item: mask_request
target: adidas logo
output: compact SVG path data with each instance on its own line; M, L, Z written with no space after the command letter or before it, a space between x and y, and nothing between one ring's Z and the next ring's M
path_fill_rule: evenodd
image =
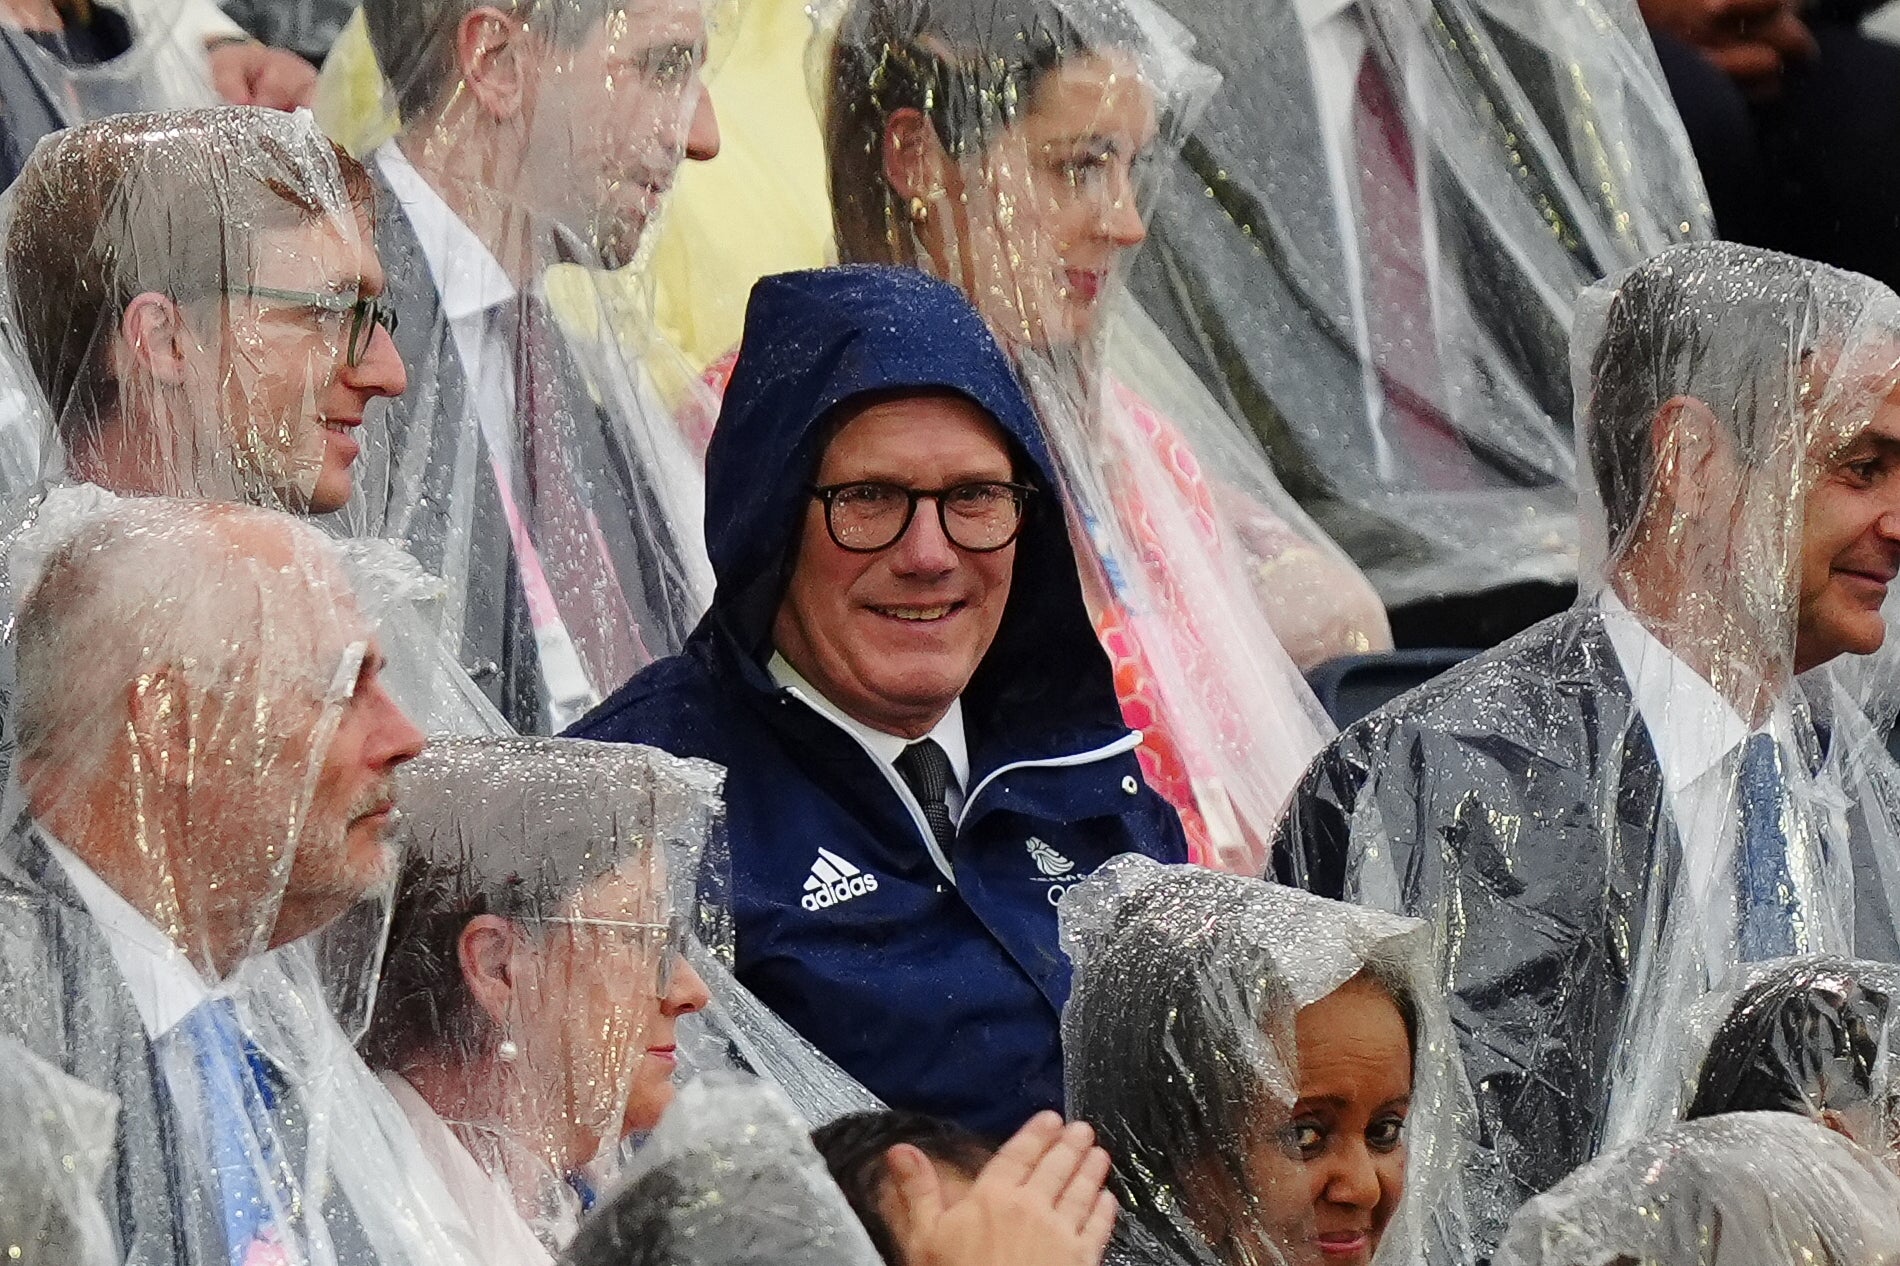
M1032 836L1024 843L1029 856L1043 875L1052 878L1060 877L1073 871L1075 867L1073 863L1037 837Z
M812 913L877 890L878 884L876 876L864 872L850 862L827 849L821 848L805 883L801 906Z

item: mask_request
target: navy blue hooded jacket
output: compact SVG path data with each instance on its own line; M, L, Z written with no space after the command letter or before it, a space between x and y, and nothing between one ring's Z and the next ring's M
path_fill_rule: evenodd
M1086 611L1048 452L1011 366L960 291L908 268L853 266L767 277L752 290L740 354L707 457L707 545L718 585L712 607L680 655L650 665L571 731L582 738L645 743L724 764L739 980L886 1103L945 1116L992 1136L1011 1132L1037 1110L1063 1105L1058 1021L1071 973L1057 942L1055 903L1066 886L1123 851L1183 862L1186 843L1174 810L1143 782L1109 669ZM1011 439L1019 476L1039 487L1016 547L1011 591L994 642L962 696L971 783L951 851L939 860L919 805L890 766L770 676L771 635L833 414L866 394L908 389L958 391L988 412Z

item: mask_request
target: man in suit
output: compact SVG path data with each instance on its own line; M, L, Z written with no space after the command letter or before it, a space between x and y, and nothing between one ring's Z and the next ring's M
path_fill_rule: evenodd
M623 321L612 297L647 225L682 159L710 159L718 150L718 129L699 77L706 35L699 0L555 1L499 6L468 0L377 0L364 9L369 33L406 125L374 158L383 254L399 304L399 339L418 386L391 416L353 528L406 541L422 563L449 583L448 634L460 641L467 671L520 731L546 733L568 724L646 662L677 650L711 594L699 533L703 482L673 420L614 335Z
M1720 243L1675 247L1585 295L1575 335L1579 422L1598 496L1583 503L1605 555L1586 599L1354 725L1319 757L1296 792L1275 853L1278 877L1319 892L1432 918L1479 1111L1479 1132L1522 1199L1546 1188L1605 1144L1644 1129L1672 1105L1688 1007L1748 961L1809 951L1899 957L1889 887L1896 839L1880 801L1885 752L1830 664L1878 650L1886 635L1879 607L1900 564L1900 298L1873 281L1794 258Z
M322 534L283 515L247 507L149 498L121 503L54 547L17 618L19 771L25 802L0 848L0 1028L73 1076L119 1097L118 1135L102 1194L128 1260L141 1263L406 1262L456 1258L454 1223L410 1175L392 1109L362 1089L371 1079L325 1006L316 960L300 945L388 878L394 861L385 843L395 767L419 751L422 738L381 687L377 645Z
M1211 388L1264 440L1281 481L1366 572L1387 606L1398 645L1487 646L1567 604L1576 578L1573 453L1565 337L1579 288L1672 242L1710 232L1693 161L1632 10L1615 0L1599 8L1536 5L1510 26L1474 17L1483 8L1418 0L1214 0L1178 12L1196 37L1195 54L1222 72L1223 83L1161 179L1172 195L1160 199L1132 277L1133 292Z

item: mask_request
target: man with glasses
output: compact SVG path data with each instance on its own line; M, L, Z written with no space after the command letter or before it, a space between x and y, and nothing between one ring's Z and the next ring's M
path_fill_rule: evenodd
M402 132L372 157L388 264L403 320L398 339L418 387L391 415L351 522L362 534L398 538L450 586L441 638L459 649L466 671L519 731L545 734L568 725L652 659L675 652L712 595L700 534L703 478L674 418L636 359L653 340L629 300L630 262L680 163L716 155L719 129L699 75L707 36L702 0L372 0L363 7L368 34L403 118Z
M336 510L348 500L370 402L403 393L407 374L388 332L394 325L375 248L369 183L362 167L323 136L309 117L244 106L111 117L51 137L39 147L20 178L5 241L9 294L20 351L50 410L50 434L18 437L39 453L39 469L124 494L158 494L235 501L313 515Z
M950 1117L986 1135L1006 1136L1039 1109L1062 1106L1059 1014L1068 989L1067 960L1057 942L1056 904L1067 886L1119 852L1183 861L1186 844L1175 812L1145 784L1087 611L1047 449L1010 365L960 291L908 268L850 267L766 278L753 290L740 354L707 458L708 546L719 590L683 653L645 669L573 731L581 737L644 743L725 765L738 980L889 1105Z

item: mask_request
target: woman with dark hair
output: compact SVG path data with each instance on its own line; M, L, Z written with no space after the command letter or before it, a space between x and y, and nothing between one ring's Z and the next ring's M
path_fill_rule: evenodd
M509 1266L550 1261L591 1199L597 1172L630 1133L652 1129L674 1093L675 1021L707 1004L707 988L683 957L703 848L720 818L718 770L641 747L570 740L498 737L437 740L401 774L401 870L380 988L362 1051L405 1111L426 1153L476 1231L485 1262Z
M1453 1125L1465 1093L1443 1003L1429 983L1430 936L1425 924L1246 878L1123 858L1067 891L1059 912L1076 979L1063 1019L1069 1113L1093 1124L1115 1163L1112 1185L1122 1203L1133 1255L1145 1260L1206 1266L1361 1266L1370 1261L1462 1260L1462 1147Z
M978 1135L946 1119L904 1110L877 1110L844 1116L814 1131L811 1140L859 1221L863 1224L882 1260L890 1266L902 1266L904 1229L901 1217L893 1217L892 1164L912 1164L915 1158L935 1170L941 1188L953 1197L967 1191L995 1153L995 1147ZM892 1157L893 1149L904 1149L899 1159Z
M1201 387L1159 332L1119 292L1124 263L1144 236L1144 170L1215 86L1175 22L1143 0L856 0L843 16L829 61L824 115L829 178L841 260L912 265L961 286L1018 364L1062 470L1066 509L1099 637L1114 663L1125 718L1144 733L1143 771L1180 811L1199 860L1255 874L1286 792L1330 728L1297 670L1336 656L1390 646L1383 610L1362 575L1284 495L1254 440Z
M1900 965L1820 956L1777 961L1758 968L1734 995L1701 1063L1684 1118L1693 1119L1741 1111L1783 1111L1809 1116L1869 1150L1893 1167L1900 1167L1900 1120L1891 1079L1894 997L1900 990Z

